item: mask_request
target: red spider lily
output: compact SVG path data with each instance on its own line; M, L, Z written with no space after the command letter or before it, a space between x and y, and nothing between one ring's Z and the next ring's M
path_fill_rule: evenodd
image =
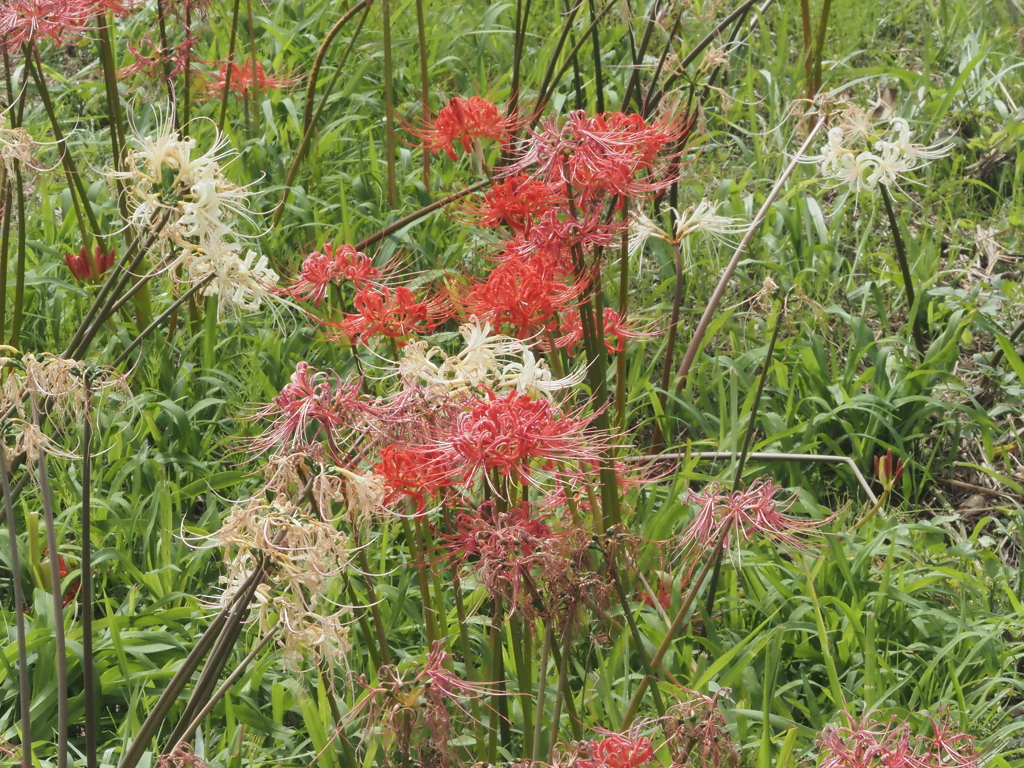
M208 86L209 91L217 94L222 93L226 84L231 91L243 96L251 95L254 87L258 93L265 93L270 90L286 87L297 83L297 78L281 77L275 77L267 74L259 61L255 62L255 71L251 60L247 59L242 63L225 62L221 64L219 73ZM230 82L228 82L228 75L230 71Z
M638 115L625 115L621 113L606 113L591 117L581 110L570 113L560 127L553 116L543 123L540 131L532 131L519 158L509 168L509 173L523 173L532 168L538 177L551 184L568 184L583 198L599 197L605 194L630 197L664 188L672 182L671 177L657 179L653 175L657 153L679 136L679 128L673 124L648 124ZM645 180L638 178L644 171L648 174Z
M118 16L126 16L129 8L113 0L10 0L0 5L0 39L10 52L16 51L25 43L36 43L48 39L59 45L63 45L73 38L92 28L97 16L111 10Z
M640 338L642 334L634 330L620 317L618 312L611 308L605 308L603 314L604 343L609 355L623 350L628 339ZM555 339L555 347L567 349L569 356L574 357L578 352L578 346L583 338L583 332L581 318L578 310L573 309L564 313L561 318L561 327L562 335Z
M457 141L467 154L471 152L473 139L488 138L503 142L507 139L514 124L513 120L501 117L496 105L482 98L474 96L468 99L454 97L439 112L430 125L423 129L411 131L424 142L423 149L435 153L443 149L454 162L457 158L454 148Z
M549 185L524 175L516 175L493 184L486 194L483 205L476 208L468 208L469 212L480 216L480 225L487 228L506 226L516 234L527 233L534 221L560 204L564 199L564 191L554 189Z
M951 730L947 721L940 724L933 721L934 737L914 736L907 723L896 723L895 718L885 725L869 720L868 715L858 723L845 711L849 726L829 726L821 735L819 742L823 756L818 768L869 768L880 765L889 768L948 768L953 765L962 768L975 768L980 761L972 746L972 739L969 735Z
M506 324L512 327L519 338L526 338L551 327L557 313L564 312L575 306L581 290L577 284L568 283L558 276L557 266L547 258L538 255L529 259L511 258L495 267L484 282L473 285L458 302L467 316L474 315L498 329Z
M458 415L449 426L440 445L439 459L444 467L465 484L470 485L479 473L495 470L500 476L528 482L536 464L548 471L556 469L563 475L574 476L578 469L568 466L580 462L596 465L599 453L594 436L587 431L592 417L566 416L548 400L537 400L514 390L502 396L491 393Z
M313 444L322 436L326 437L334 455L340 455L335 436L336 429L357 429L367 418L376 414L375 408L363 400L358 381L342 382L338 375L320 371L303 361L298 363L289 383L272 402L258 413L258 417L271 419L273 423L257 441L257 445L263 448L279 445L293 449Z
M77 254L65 254L64 259L67 266L77 281L82 282L94 281L110 270L116 260L116 253L113 247L108 251L102 250L99 244L95 244L91 255L84 245Z
M379 335L399 340L411 334L431 331L445 319L447 312L442 300L419 301L411 290L402 286L392 289L387 287L373 288L366 287L358 291L353 300L354 314L348 314L339 326L343 335L365 344L369 338Z
M349 245L341 245L336 248L328 243L323 246L323 252L312 252L305 258L299 275L284 289L285 293L301 300L312 301L315 306L319 306L325 296L330 284L337 284L344 280L351 281L359 290L369 285L382 274L367 256Z
M417 514L425 513L427 497L448 486L453 482L446 473L438 471L437 450L429 446L409 446L401 448L389 444L382 449L379 462L374 471L386 479L390 491L388 501L392 502L403 496L414 501Z
M638 768L652 762L655 756L653 746L648 737L632 737L625 735L614 734L597 741L591 741L584 748L587 758L578 758L573 764L578 768Z
M187 36L182 42L164 49L152 40L148 35L144 35L140 40L138 49L127 41L126 46L136 59L133 63L117 71L118 77L123 79L141 72L150 81L160 81L177 76L185 69L186 64L204 63L191 53L198 39L192 35ZM151 54L146 54L141 51L143 45L152 50Z
M563 209L555 209L544 213L539 220L529 231L528 240L538 251L558 260L559 266L567 272L576 271L570 256L574 248L582 252L588 252L595 247L609 247L621 232L626 222L619 220L606 224L601 223L599 213L575 218Z
M904 470L904 463L902 459L894 460L893 450L889 449L883 457L874 456L874 467L876 476L886 491L891 491L902 475Z
M821 520L792 518L783 514L792 503L792 498L781 506L775 497L783 490L768 476L754 480L746 490L731 492L718 483L711 483L697 493L691 492L691 500L701 508L679 540L681 547L694 541L706 546L714 544L722 533L738 535L748 541L757 533L781 544L801 546L800 534L810 533L834 519L835 515Z

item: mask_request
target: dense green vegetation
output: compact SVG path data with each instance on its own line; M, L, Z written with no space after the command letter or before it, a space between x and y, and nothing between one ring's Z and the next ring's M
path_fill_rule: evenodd
M102 0L0 0L5 82L0 140L0 267L4 517L0 518L0 749L11 764L135 768L523 764L578 768L672 766L1024 766L1024 472L1022 443L1024 190L1024 9L1017 0L681 2L476 2L162 0L125 6Z

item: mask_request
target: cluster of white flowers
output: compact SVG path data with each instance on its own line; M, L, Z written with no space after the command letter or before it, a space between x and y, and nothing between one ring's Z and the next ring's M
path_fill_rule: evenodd
M543 359L538 359L523 341L499 334L493 334L491 325L473 318L459 329L465 341L465 348L456 355L447 355L439 347L429 347L428 342L423 340L411 342L405 347L403 355L397 366L399 374L407 386L420 386L437 395L452 396L483 387L495 392L514 389L532 396L550 397L553 392L580 384L586 373L582 368L565 378L555 379Z
M169 119L165 119L156 137L136 135L137 148L127 152L125 172L114 175L131 180L130 192L134 199L133 224L140 229L153 228L166 212L169 218L160 236L180 249L174 265L182 265L192 284L209 279L203 295L219 295L221 304L255 311L279 277L269 266L266 258L243 246L233 225L239 220L252 223L247 202L251 190L234 184L223 175L222 161L231 154L227 138L220 132L207 152L195 157L196 141L175 131Z
M805 157L805 162L816 164L823 176L834 181L836 186L845 187L854 193L875 191L880 184L893 188L911 171L948 154L952 146L951 141L929 146L912 143L910 124L903 118L888 119L889 129L883 136L877 134L871 121L862 110L852 109L844 112L842 123L829 129L826 142L819 155Z

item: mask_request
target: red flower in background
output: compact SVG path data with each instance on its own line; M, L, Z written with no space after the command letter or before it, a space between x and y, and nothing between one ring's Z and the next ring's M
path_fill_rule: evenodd
M116 258L116 253L114 247L107 251L102 250L99 244L95 244L91 255L84 245L77 254L68 253L64 257L65 262L74 277L80 282L86 282L98 279L112 267Z
M446 472L440 469L436 457L437 449L426 446L410 446L399 448L393 445L388 445L381 451L380 460L374 471L385 478L391 492L391 502L404 495L414 501L417 513L423 513L426 508L426 497L451 484L451 480Z
M426 128L412 131L419 138L424 141L424 149L433 153L444 150L453 161L457 159L454 147L458 142L467 154L472 151L472 141L477 138L488 138L503 142L507 139L510 131L514 124L513 120L501 116L496 105L482 98L474 96L468 99L453 97L438 113L435 119Z
M311 252L304 261L300 273L283 291L297 299L311 301L318 307L324 298L330 284L348 280L360 289L372 283L381 273L367 256L349 245L341 245L336 248L328 243L323 246L323 252Z
M580 758L575 761L576 768L638 768L652 762L654 758L654 750L650 739L643 737L632 737L614 734L598 741L589 742L587 758Z
M267 74L260 62L256 61L255 65L249 58L242 63L225 62L221 64L219 73L208 87L209 90L218 93L223 91L226 85L232 91L242 96L250 95L254 87L258 93L264 93L271 90L292 85L296 83L298 79L285 77L275 77ZM227 80L230 72L230 82Z
M611 308L604 308L603 318L604 342L609 355L625 349L626 340L638 338L642 335L629 327L625 321L621 319L617 311ZM555 347L567 349L569 356L574 357L578 352L578 345L582 342L583 336L582 322L578 310L572 309L563 314L561 320L562 335L555 339Z

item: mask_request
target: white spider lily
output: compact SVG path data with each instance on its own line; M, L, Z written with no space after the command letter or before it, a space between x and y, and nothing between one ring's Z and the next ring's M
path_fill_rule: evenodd
M868 116L861 110L851 109L844 112L842 123L830 129L820 154L804 157L801 162L816 164L821 175L835 182L835 186L844 186L854 193L875 191L880 184L893 188L914 169L949 154L953 144L949 141L929 146L912 143L909 123L904 118L893 118L888 121L891 127L887 138L879 138L871 127ZM871 151L864 145L872 145Z
M406 387L421 386L434 393L448 397L480 388L485 388L496 392L513 389L532 394L540 393L548 397L554 391L578 385L583 379L585 373L580 371L562 379L554 379L545 362L537 358L525 343L520 340L499 334L493 334L491 325L474 318L459 328L466 345L458 354L446 355L439 347L430 347L426 341L420 340L408 343L397 365L397 371Z

